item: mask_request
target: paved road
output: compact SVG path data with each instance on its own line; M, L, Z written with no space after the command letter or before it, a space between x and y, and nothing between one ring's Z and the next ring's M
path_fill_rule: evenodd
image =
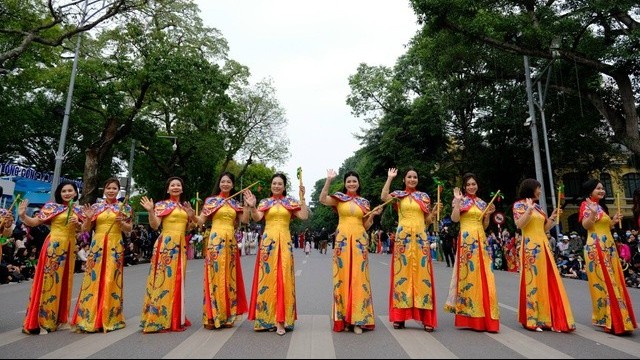
M441 262L435 262L436 284L439 327L434 333L426 333L415 323L408 323L408 329L394 331L387 320L389 281L389 255L370 254L370 264L376 321L376 330L361 335L331 332L329 315L331 308L331 258L314 250L308 258L298 250L296 256L296 280L299 317L294 331L280 337L273 333L257 333L252 330L252 323L243 319L233 328L214 331L203 330L201 322L203 260L188 261L186 295L188 317L193 324L187 331L180 333L142 334L138 326L145 280L149 269L149 263L125 268L125 312L128 327L108 334L78 334L63 330L44 335L29 336L19 333L31 283L0 285L0 358L277 358L556 358L640 358L640 330L629 336L612 336L590 325L590 303L587 282L568 279L564 281L579 328L572 334L540 333L525 330L517 322L516 313L518 289L518 274L497 271L496 276L501 314L501 330L499 334L491 334L453 328L453 315L442 310L452 270ZM242 256L242 263L248 295L256 256ZM640 289L629 289L636 314L640 316ZM78 291L81 277L76 273L74 293Z

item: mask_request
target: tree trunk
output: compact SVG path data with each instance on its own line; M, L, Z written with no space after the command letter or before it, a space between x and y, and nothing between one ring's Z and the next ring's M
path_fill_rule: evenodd
M248 168L253 162L252 158L253 154L251 154L244 165L240 172L237 176L238 179L242 177L245 173Z
M82 192L82 197L81 204L87 204L94 203L98 196L99 184L98 174L100 166L104 163L113 145L117 139L116 136L118 125L116 118L108 118L99 141L93 143L85 152L86 156L85 163L85 167L83 175L84 186Z
M617 84L622 103L622 110L624 114L624 125L621 134L616 133L616 137L632 151L636 158L640 158L640 136L639 127L640 117L636 109L636 100L633 91L633 87L630 79L627 74L617 74L614 78Z

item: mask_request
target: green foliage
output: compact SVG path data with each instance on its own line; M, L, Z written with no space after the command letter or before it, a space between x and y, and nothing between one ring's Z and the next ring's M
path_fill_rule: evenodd
M112 162L113 158L128 159L132 138L136 143L133 176L139 191L157 199L164 198L164 182L170 176L183 176L187 193L209 194L221 169L235 166L233 171L248 178L269 178L274 171L258 163L281 163L288 155L288 140L281 135L286 120L269 81L263 81L254 86L248 84L249 68L227 58L228 44L217 29L203 26L198 7L191 0L146 2L144 11L131 12L124 16L115 18L111 26L83 36L65 151L68 151L63 168L63 176L85 178L83 200L90 202L97 196L100 180L124 170L124 161ZM3 77L0 86L0 110L4 115L2 124L4 132L0 136L0 156L45 170L54 168L54 160L50 150L57 147L72 61L61 47L32 47L42 53L31 58L28 51L19 57L21 69ZM0 5L0 19L12 20L2 25L29 28L46 18L47 9L32 0L28 3L9 1ZM245 165L234 165L234 158L246 158ZM134 0L118 0L126 2L127 10L136 4ZM10 36L0 32L0 41Z
M435 204L436 189L431 176L437 176L446 182L442 196L443 214L449 213L453 187L460 186L459 179L466 172L474 172L479 178L480 196L489 199L489 193L500 188L505 194L505 200L497 204L497 209L508 213L510 204L515 200L518 183L526 177L535 177L529 128L522 125L528 116L522 53L488 42L487 37L541 52L538 58L532 57L534 72L541 71L551 59L549 45L558 33L576 31L576 23L583 24L572 15L569 21L558 15L558 9L545 8L537 2L416 0L411 2L423 26L392 69L361 64L350 78L351 93L347 99L354 115L362 117L370 126L360 136L363 146L344 163L341 173L347 168L360 171L363 196L376 203L390 167L399 168L399 175L392 185L391 190L404 188L399 181L408 167L414 167L419 175L419 189L427 192ZM546 94L545 109L551 161L555 168L571 168L586 172L610 167L612 159L621 152L612 146L610 125L602 121L602 113L585 99L582 91L603 92L612 87L603 82L598 70L576 61L563 61L551 65L541 80L545 85L549 75L549 86ZM589 54L600 61L606 52L617 52L597 44L598 35L588 33L577 39L578 49L591 49ZM388 208L381 218L383 228L391 229L396 218ZM561 11L577 11L577 4L564 2L569 7ZM587 2L586 6L597 6L597 2ZM622 6L623 13L630 8Z

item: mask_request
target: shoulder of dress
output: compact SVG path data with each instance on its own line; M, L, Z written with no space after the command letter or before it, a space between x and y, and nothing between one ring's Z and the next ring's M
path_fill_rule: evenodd
M242 208L242 204L241 206L240 202L235 199L229 199L228 202L231 207L236 210L241 210Z
M430 202L430 198L428 194L424 192L417 191L414 193L414 197L419 200L424 201L422 202L428 203Z
M351 197L348 195L341 192L336 192L330 196L332 196L334 198L339 201L344 202L351 200Z
M222 197L218 196L209 196L211 197L207 197L204 202L204 205L216 205L225 200Z
M512 205L513 213L518 214L524 214L527 208L527 206L524 200L520 200L516 202Z
M273 206L275 205L276 201L273 197L268 197L270 198L261 199L257 207L258 210L261 211L265 211L269 209Z
M358 205L364 207L368 212L370 209L370 202L366 199L362 197L358 197L354 198L355 201Z
M396 190L389 194L392 197L401 199L407 196L408 194L408 192L401 190Z

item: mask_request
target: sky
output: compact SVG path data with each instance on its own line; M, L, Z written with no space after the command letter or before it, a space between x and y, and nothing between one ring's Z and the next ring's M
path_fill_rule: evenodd
M278 166L276 170L288 173L292 191L297 193L296 169L302 166L306 197L309 202L315 181L326 177L327 168L337 169L361 146L355 136L367 124L361 119L353 116L346 100L350 92L348 77L355 73L360 62L375 66L382 65L392 67L418 29L416 18L407 0L328 0L320 2L285 0L195 0L201 10L201 16L205 25L219 30L230 45L229 58L249 67L252 84L266 78L271 78L281 105L285 110L288 121L287 133L290 143L289 149L291 156L284 166Z

